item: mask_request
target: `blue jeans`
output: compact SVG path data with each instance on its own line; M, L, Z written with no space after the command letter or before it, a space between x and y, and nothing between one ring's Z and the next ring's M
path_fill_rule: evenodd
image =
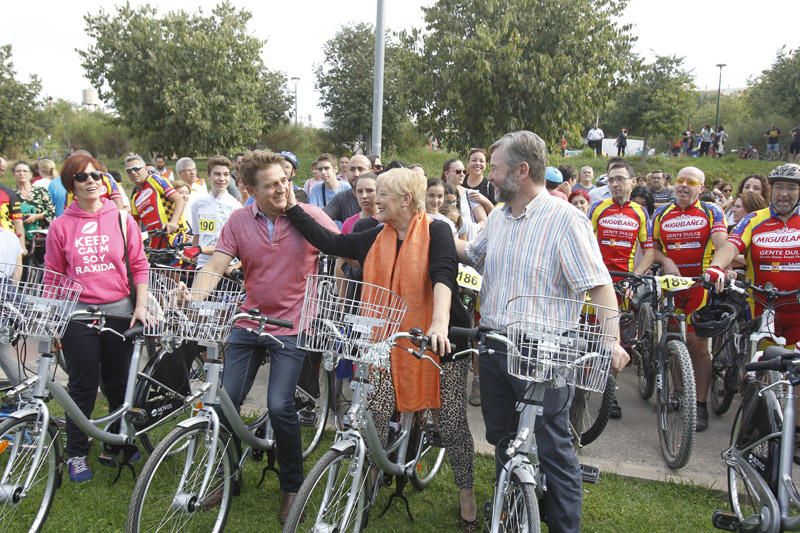
M273 340L267 337L260 337L255 334L239 328L234 328L225 349L224 362L223 387L238 410L252 385L261 362L260 355L265 349L270 358L270 367L267 397L267 406L276 442L276 456L279 467L279 479L281 490L285 492L297 492L303 481L303 463L300 425L295 406L294 394L306 355L305 351L296 347L296 336L276 336L278 340L284 344L283 348Z

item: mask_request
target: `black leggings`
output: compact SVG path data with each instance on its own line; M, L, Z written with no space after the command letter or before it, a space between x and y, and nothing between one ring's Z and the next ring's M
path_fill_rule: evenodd
M69 395L86 417L90 417L94 407L98 389L102 381L102 390L108 401L109 411L113 411L123 403L130 361L133 348L132 343L126 342L119 337L110 333L101 334L81 323L71 321L62 340L64 354L69 375L68 384ZM90 447L88 438L68 416L66 423L66 454L68 458L87 455ZM128 327L129 321L116 319L106 321L106 326L123 333ZM118 423L111 426L110 431L118 427Z

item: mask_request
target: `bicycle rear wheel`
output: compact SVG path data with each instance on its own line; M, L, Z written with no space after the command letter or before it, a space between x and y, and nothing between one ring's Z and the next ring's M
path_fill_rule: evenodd
M366 502L369 474L364 468L356 468L355 446L343 451L331 449L313 466L299 490L284 527L284 531L299 532L318 532L322 531L357 532L361 530Z
M57 488L60 484L61 447L58 430L53 424L44 432L36 414L31 414L21 418L9 418L0 424L0 531L4 533L27 531L37 532L41 529L47 517ZM34 456L39 439L44 439L41 459L38 463L34 463ZM31 472L33 472L32 482L26 494L22 497L23 486Z
M129 508L125 530L129 532L172 531L223 531L228 514L232 497L236 463L232 440L226 431L221 427L215 455L211 456L212 432L208 420L188 427L176 427L157 447L145 464L137 479ZM199 494L210 461L212 474L204 495Z
M638 355L637 359L638 365L637 371L640 396L644 399L648 399L652 396L655 385L655 320L651 304L645 301L640 307L638 313L639 318L638 325L638 339L635 345L635 350Z
M580 438L580 446L585 446L591 443L601 435L608 423L610 411L614 403L616 386L616 381L613 375L609 374L604 392L601 394L580 389L576 389L575 394L570 410L570 422Z
M685 466L690 457L695 435L696 415L696 396L693 369L689 353L683 341L673 339L666 343L664 358L660 371L661 385L656 403L660 446L665 462L670 468L677 469Z
M498 532L513 532L532 533L539 532L541 527L538 502L533 484L523 484L516 472L511 472L507 489L503 495L503 504L500 518Z
M445 450L441 444L441 437L437 438L432 427L426 427L421 413L416 414L408 449L415 454L415 462L410 479L411 483L417 490L422 491L427 487L439 471L444 460Z

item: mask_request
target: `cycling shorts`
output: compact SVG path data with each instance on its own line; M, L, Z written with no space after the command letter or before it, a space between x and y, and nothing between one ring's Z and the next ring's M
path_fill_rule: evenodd
M708 291L702 286L695 286L689 289L675 293L674 300L676 311L683 313L686 317L687 325L687 332L694 332L694 328L690 322L690 314L703 307L707 304Z

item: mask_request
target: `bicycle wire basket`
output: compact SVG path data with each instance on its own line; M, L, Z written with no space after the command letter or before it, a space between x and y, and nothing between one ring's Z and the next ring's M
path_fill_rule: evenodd
M391 348L390 339L398 330L407 310L407 305L397 294L385 288L364 282L326 275L308 275L306 283L305 295L301 313L297 343L298 347L315 352L333 352L346 359L367 362L381 368L388 368Z
M515 344L515 349L508 350L507 365L509 374L526 381L551 382L557 387L568 384L594 392L604 392L610 365L613 346L618 334L619 322L619 310L587 303L583 300L544 296L521 296L508 301L506 310L510 319L506 335Z
M0 263L0 342L7 342L17 334L38 338L59 338L63 336L71 314L74 312L83 288L81 284L65 275L43 268L25 265L19 267L13 264Z
M144 334L209 344L213 344L226 341L232 326L231 320L243 299L243 290L240 283L215 273L200 271L189 271L167 267L150 267L148 279L148 293L147 312L156 319L154 323L146 325ZM201 283L210 289L195 288Z

